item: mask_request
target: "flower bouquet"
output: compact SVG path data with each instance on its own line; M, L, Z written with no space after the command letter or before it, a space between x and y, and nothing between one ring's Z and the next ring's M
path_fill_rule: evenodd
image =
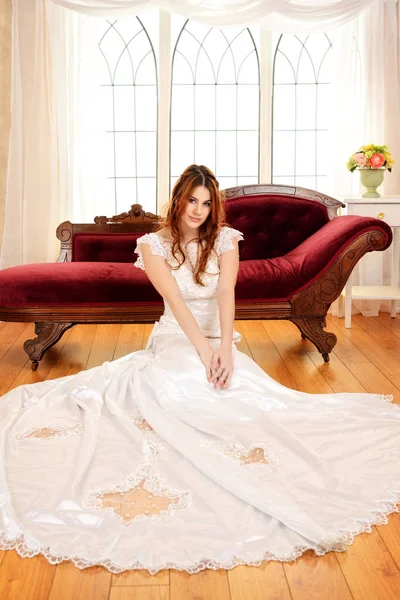
M347 163L347 168L352 172L357 169L360 170L360 179L362 184L367 188L367 192L363 194L363 197L375 198L380 196L376 188L382 183L383 179L384 170L391 171L394 162L389 149L386 145L379 146L372 144L360 146L358 151L351 156Z

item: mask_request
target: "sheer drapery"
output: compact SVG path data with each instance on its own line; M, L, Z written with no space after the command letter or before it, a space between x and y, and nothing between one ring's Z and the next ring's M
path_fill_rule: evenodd
M97 103L90 90L90 66L96 58L97 43L93 43L93 55L82 60L81 41L86 16L64 7L78 7L79 1L63 0L63 7L54 0L13 0L12 63L12 116L6 209L2 254L2 267L25 263L55 260L58 244L54 234L56 226L63 220L91 220L95 214L109 214L99 200L103 158L99 152L96 124ZM342 54L337 56L338 72L338 98L332 118L333 128L337 134L331 161L335 168L337 193L350 194L352 185L358 187L358 174L348 175L344 165L347 157L359 144L370 141L390 143L395 158L400 158L399 141L394 137L398 127L398 82L397 54L398 36L396 3L375 0L369 8L344 28L343 38L348 43L340 45ZM185 15L198 19L201 11L203 22L222 24L222 13L227 13L225 22L247 24L257 13L256 25L260 25L261 11L282 15L285 9L293 18L291 30L296 31L309 25L325 31L328 21L365 7L365 2L344 2L323 3L273 2L231 3L228 12L225 3L187 3ZM96 9L112 10L109 17L134 5L128 1L108 2L93 0L80 3L81 12L91 13ZM399 190L400 169L396 169L386 178L387 192ZM136 12L156 6L172 8L172 3L135 2ZM350 61L346 49L355 37L358 46ZM174 11L181 10L185 2L173 3ZM303 5L304 12L297 15ZM279 31L286 30L283 23ZM362 86L357 86L361 76Z
M391 173L386 172L384 182L380 192L387 194L400 194L400 142L398 134L400 111L399 93L400 89L398 48L399 38L399 22L398 7L395 0L377 0L370 9L339 30L334 50L337 54L335 63L336 67L335 81L332 87L335 93L336 116L334 134L332 138L332 156L342 156L342 161L333 161L333 195L339 197L358 195L364 191L360 186L359 172L349 173L343 163L360 145L372 143L389 145L393 155L396 159L396 166ZM391 249L384 254L375 252L365 257L357 266L354 273L354 285L390 285ZM361 311L365 316L377 315L379 310L389 311L391 302L365 301L353 302L353 312Z
M222 26L239 25L248 27L252 25L271 30L283 32L296 32L300 29L315 30L321 31L338 26L353 18L375 1L373 0L330 0L330 2L321 2L317 0L254 0L250 2L243 0L210 0L206 2L189 0L64 0L50 0L67 8L92 16L114 17L129 14L137 14L142 11L155 7L182 15L193 20L213 26Z
M76 145L78 108L75 90L75 77L79 66L77 21L76 14L44 0L13 0L12 38L12 68L11 123L5 220L1 261L3 267L24 263L50 261L55 260L58 244L54 233L59 222L76 214L73 208L73 189L76 184L75 169L77 156L73 153Z

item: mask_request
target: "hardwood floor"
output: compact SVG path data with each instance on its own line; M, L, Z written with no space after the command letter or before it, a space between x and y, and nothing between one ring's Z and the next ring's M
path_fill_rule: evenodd
M400 512L389 516L389 524L374 527L372 533L359 535L345 553L331 553L317 558L310 550L293 563L270 562L261 567L238 567L230 571L206 571L193 575L171 570L151 576L144 570L113 575L101 567L80 571L69 562L51 566L42 556L22 560L15 551L0 552L0 600L288 600L400 600ZM312 393L347 392L367 391L394 395L395 401L400 404L400 319L383 314L376 318L364 318L359 315L353 316L352 329L346 331L343 319L328 317L328 329L339 337L329 364L325 364L312 344L301 339L298 331L292 324L282 321L246 321L237 323L237 328L244 336L238 348L255 359L268 374L286 386ZM33 324L0 323L0 395L19 385L69 375L144 347L151 330L149 325L97 325L77 326L67 331L59 343L45 356L37 372L32 372L22 347L23 341L33 335Z

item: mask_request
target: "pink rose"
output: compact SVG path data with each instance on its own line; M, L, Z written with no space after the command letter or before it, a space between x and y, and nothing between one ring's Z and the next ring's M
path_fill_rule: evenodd
M372 169L377 169L381 168L384 164L385 162L385 158L383 154L379 153L375 153L370 157L369 162L370 165Z
M361 152L353 154L353 158L354 162L360 167L361 167L365 166L366 162L366 160L365 155Z

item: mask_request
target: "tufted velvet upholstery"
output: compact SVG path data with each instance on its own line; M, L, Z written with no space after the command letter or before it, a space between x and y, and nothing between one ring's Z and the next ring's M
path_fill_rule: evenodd
M273 258L281 256L292 250L312 235L330 220L325 206L311 200L296 197L295 202L292 197L271 194L261 195L249 195L227 200L225 205L228 224L244 233L244 240L241 244L241 260L251 260Z
M78 233L73 236L72 245L72 262L110 262L131 263L134 257L134 253L136 246L136 240L144 234L142 233L113 233L112 235L93 233Z

